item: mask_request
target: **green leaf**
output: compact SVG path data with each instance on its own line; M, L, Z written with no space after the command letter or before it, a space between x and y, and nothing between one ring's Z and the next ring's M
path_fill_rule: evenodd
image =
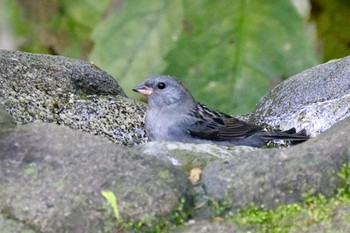
M244 113L250 111L258 101L260 97L283 79L299 72L318 63L317 62L311 42L306 35L304 22L290 1L255 0L251 1L241 0L235 1L225 0L219 1L186 1L185 10L184 29L176 45L169 53L166 58L169 65L164 72L178 77L184 80L190 90L198 100L220 110L232 113Z
M112 191L104 190L102 190L101 193L102 195L107 201L111 206L113 210L115 216L118 221L120 218L119 211L117 203L117 199L115 195Z
M116 78L126 92L132 94L131 89L152 74L157 74L165 68L166 63L163 57L173 45L181 28L181 23L183 16L182 0L164 1L157 0L139 1L135 0L133 1L124 1L122 8L117 11L113 11L105 20L101 22L94 31L92 36L95 46L91 54L90 59L98 66L106 70Z

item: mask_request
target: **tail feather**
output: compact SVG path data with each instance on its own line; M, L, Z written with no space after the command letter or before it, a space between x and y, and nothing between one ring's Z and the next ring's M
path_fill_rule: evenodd
M307 133L305 129L302 130L298 132L296 132L295 128L291 128L291 129L284 131L265 132L264 136L263 137L267 140L278 140L297 141L302 142L308 140L310 137Z

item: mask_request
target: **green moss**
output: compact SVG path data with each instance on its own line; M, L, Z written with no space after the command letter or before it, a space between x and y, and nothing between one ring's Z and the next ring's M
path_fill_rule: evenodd
M310 227L310 226L321 222L325 222L331 220L333 216L335 208L340 205L350 204L350 198L348 197L341 196L327 200L324 196L320 195L315 197L309 197L304 203L298 204L281 205L275 210L251 206L235 214L229 215L226 219L240 225L251 226L260 230L260 232L289 232L292 227L297 225L300 228Z
M154 217L140 221L134 221L127 219L123 219L118 222L118 226L123 229L131 230L136 233L140 232L145 233L155 233L168 232L172 228L181 225L185 224L186 220L189 219L188 202L183 198L181 198L178 205L170 216L166 217L160 217L156 219Z
M38 169L36 165L37 164L32 163L30 164L28 164L24 169L24 173L28 175L33 176L35 177L38 173Z
M174 175L167 170L163 170L163 171L158 172L158 177L162 179L164 182L169 183L174 183L175 179L174 180Z
M58 190L62 190L64 188L65 184L64 180L60 179L58 181L54 183L54 187Z
M331 220L333 217L335 209L339 206L346 205L350 205L350 165L346 164L338 174L342 181L342 185L337 191L334 197L327 199L324 195L310 196L305 196L303 203L295 204L283 204L274 210L252 205L235 213L231 213L226 216L226 219L239 225L252 226L259 229L259 232L288 232L292 227L297 225L300 228L309 227L315 224Z

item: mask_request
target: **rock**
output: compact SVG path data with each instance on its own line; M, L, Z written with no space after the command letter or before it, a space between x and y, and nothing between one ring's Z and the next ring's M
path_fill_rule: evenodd
M58 56L44 55L10 51L0 50L0 104L3 104L5 110L19 123L26 123L38 120L45 122L64 124L75 129L80 129L95 134L99 134L119 144L130 145L138 144L147 141L143 126L143 120L145 109L145 104L127 98L118 84L110 75L91 64L79 60Z
M216 222L218 221L211 222L205 221L202 221L180 227L170 232L173 233L224 233L228 232L227 233L231 232L240 233L246 233L251 231L245 227L239 226L231 223L225 222Z
M161 157L169 159L174 165L181 166L188 168L198 167L203 168L209 163L215 160L220 159L226 159L249 151L259 150L256 148L244 146L234 146L230 147L212 144L197 144L191 143L169 142L157 142L153 141L155 142L150 142L140 145L135 148L143 153L154 156Z
M137 101L123 97L103 96L90 96L83 99L76 96L72 96L67 104L62 108L57 116L57 123L66 125L71 128L86 131L96 135L101 135L119 144L131 146L140 144L145 142L147 138L144 128L143 120L145 109L143 104Z
M208 196L216 200L226 200L230 202L233 210L243 207L251 203L264 206L268 208L273 208L277 206L281 203L293 203L302 201L305 194L311 195L320 193L327 197L331 196L338 187L340 183L340 179L337 175L338 171L350 160L350 150L349 146L350 140L350 118L346 118L319 136L299 145L284 149L265 149L242 154L223 161L215 161L208 165L203 172L202 179L202 184Z
M348 203L344 205L335 205L333 212L329 214L328 218L325 218L320 221L316 222L314 219L310 219L309 213L301 213L294 222L289 232L292 233L303 233L326 232L350 232L350 223L349 219L350 215L350 204Z
M15 220L10 219L2 216L1 214L0 216L0 225L1 233L12 233L16 232L25 233L36 233L35 231L30 228L30 226L26 226L26 225Z
M333 207L328 205L324 208L330 209L330 212L323 209L317 215L316 211L313 215L309 213L314 211L311 209L301 209L298 214L288 216L288 212L273 216L277 219L265 219L255 216L255 223L249 223L249 219L245 224L241 225L235 223L234 219L227 218L223 218L218 221L194 221L186 224L186 225L178 227L171 231L171 233L196 233L201 232L205 233L210 232L242 232L246 233L251 232L279 232L302 233L327 232L350 232L350 224L349 219L350 207L350 203L335 203ZM254 218L253 213L249 218ZM275 223L267 223L272 220ZM280 218L281 218L277 223L276 220Z
M15 127L16 124L12 117L4 110L1 104L0 105L0 132L9 128L11 128Z
M112 191L118 199L119 212L123 219L149 221L159 216L166 216L177 206L179 198L183 196L187 187L186 175L176 169L168 162L158 158L147 156L125 147L121 147L105 139L54 124L44 123L31 123L0 133L0 212L10 220L15 221L39 232L102 232L106 227L111 227L110 232L116 231L116 221L111 208L101 194L102 189ZM22 229L22 225L17 229Z
M310 135L315 136L329 128L334 124L350 115L349 107L350 97L350 56L344 58L328 62L317 66L300 73L286 80L277 86L260 100L250 117L251 121L259 124L264 123L285 130L295 127L298 131L305 128Z

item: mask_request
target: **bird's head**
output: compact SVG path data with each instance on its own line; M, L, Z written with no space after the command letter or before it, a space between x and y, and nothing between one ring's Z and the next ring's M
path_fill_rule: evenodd
M172 77L163 75L158 76L154 76L148 79L134 88L133 87L133 91L137 92L147 97L148 101L148 107L151 108L177 107L191 107L196 103L192 96L180 81Z

